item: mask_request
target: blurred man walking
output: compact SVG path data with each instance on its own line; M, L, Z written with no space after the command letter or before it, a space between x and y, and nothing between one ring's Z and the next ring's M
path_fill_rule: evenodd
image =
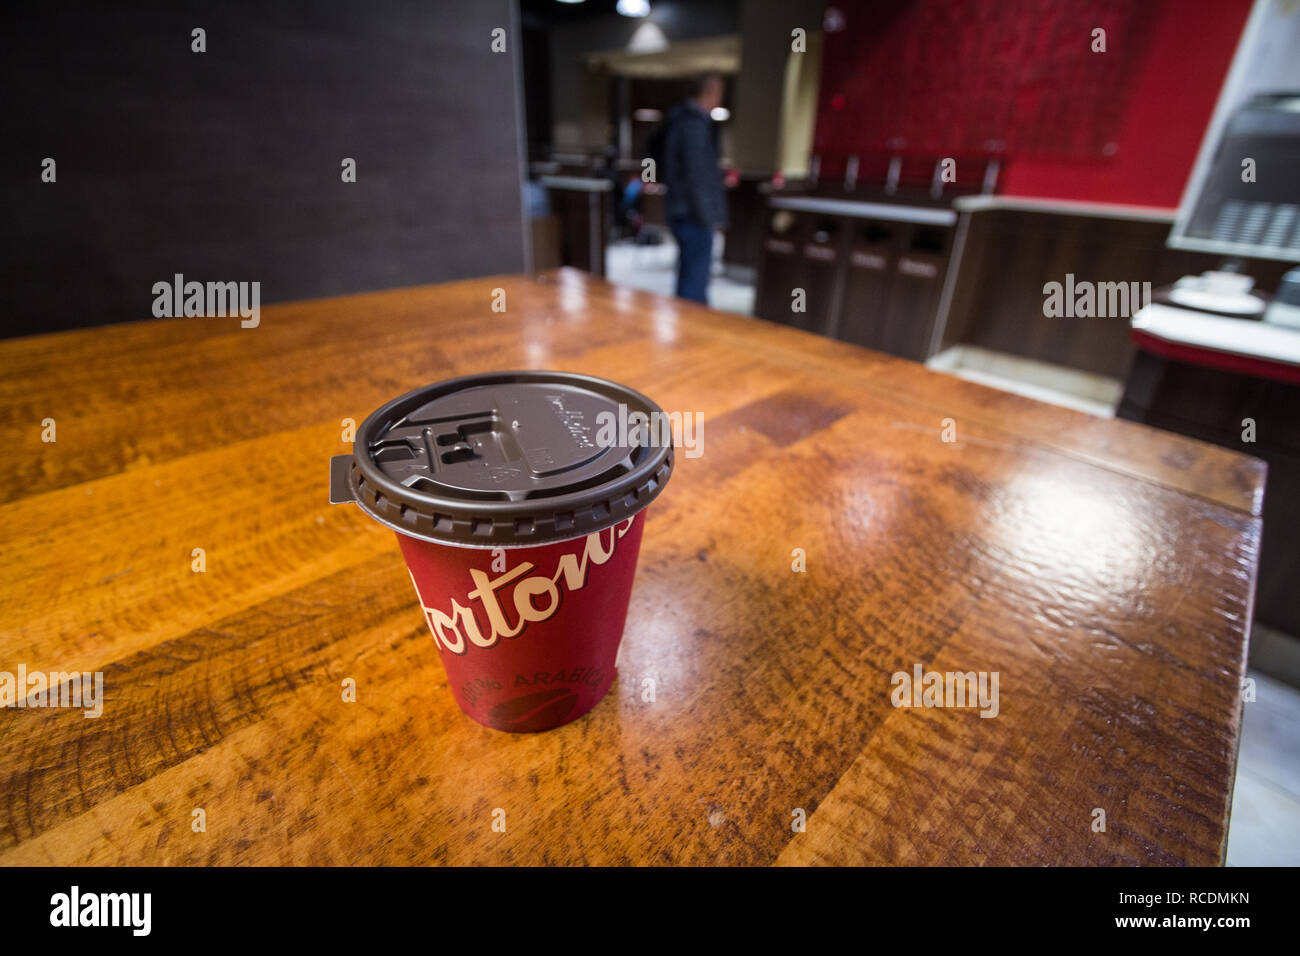
M670 112L666 125L662 178L667 188L665 208L669 226L679 247L678 274L676 292L678 296L706 304L714 232L726 226L726 203L722 174L719 168L711 112L722 104L725 90L723 76L711 72L695 80L690 98Z

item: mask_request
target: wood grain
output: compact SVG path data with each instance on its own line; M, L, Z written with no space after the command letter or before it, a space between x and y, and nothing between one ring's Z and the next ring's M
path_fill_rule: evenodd
M1218 864L1223 858L1260 532L1263 464L1209 445L1008 396L839 342L618 287L566 270L267 307L257 330L216 318L152 321L0 343L0 435L10 449L0 487L0 669L104 671L104 716L50 709L0 709L0 864L312 864L623 863ZM668 489L650 510L615 689L587 717L545 735L502 735L463 718L451 697L392 535L352 507L326 505L327 458L347 450L341 426L403 391L447 376L511 367L549 367L610 377L647 393L667 409L704 414L704 455L680 460ZM1000 712L892 706L890 676L919 664L927 670L999 672ZM207 571L191 572L191 549L207 549ZM57 443L40 441L45 417L57 420ZM807 552L807 572L791 571L793 548ZM343 679L357 681L357 702L342 701ZM942 419L954 419L957 441L941 441ZM506 290L506 313L490 309L495 288ZM206 811L207 832L191 830L194 809ZM1107 831L1093 832L1094 809L1106 811ZM505 810L506 832L491 829L495 809Z

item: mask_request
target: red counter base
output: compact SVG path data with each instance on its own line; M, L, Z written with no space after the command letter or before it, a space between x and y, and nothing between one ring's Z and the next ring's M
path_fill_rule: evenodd
M1182 343L1173 342L1137 329L1132 329L1132 339L1139 348L1174 361L1232 372L1255 377L1294 384L1300 384L1300 366L1271 360L1266 358L1238 354Z

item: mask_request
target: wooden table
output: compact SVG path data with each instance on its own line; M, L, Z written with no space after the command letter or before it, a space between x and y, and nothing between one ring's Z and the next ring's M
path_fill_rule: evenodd
M1213 864L1222 861L1234 774L1265 472L1258 460L1130 423L1098 419L1009 395L814 335L613 286L569 270L266 307L258 329L220 318L159 320L0 343L0 426L3 436L0 669L103 671L104 715L52 708L0 710L0 864L349 864L584 863ZM665 408L705 415L703 456L680 459L667 491L650 509L617 684L589 716L548 734L511 736L464 719L451 697L392 534L353 507L327 505L328 458L349 449L341 429L404 390L453 375L511 367L549 367L610 377L648 393ZM891 674L998 671L1000 711L892 706ZM56 442L41 442L43 419L56 419ZM506 290L506 312L491 310L495 288ZM792 572L794 548L806 552L806 572ZM357 682L356 703L342 700L346 678Z

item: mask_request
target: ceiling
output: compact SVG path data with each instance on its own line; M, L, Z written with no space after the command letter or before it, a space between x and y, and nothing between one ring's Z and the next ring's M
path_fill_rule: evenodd
M586 0L580 3L565 3L558 0L518 0L524 27L537 29L573 23L602 16L617 15L616 6L617 0ZM668 16L688 11L694 7L730 8L735 6L734 0L664 0L661 13ZM655 18L656 0L650 0L652 10L651 19Z
M694 40L679 40L664 50L653 52L634 52L626 50L603 51L587 54L585 60L592 68L602 68L613 75L652 79L667 79L697 76L710 70L732 75L740 70L741 38L735 34Z

